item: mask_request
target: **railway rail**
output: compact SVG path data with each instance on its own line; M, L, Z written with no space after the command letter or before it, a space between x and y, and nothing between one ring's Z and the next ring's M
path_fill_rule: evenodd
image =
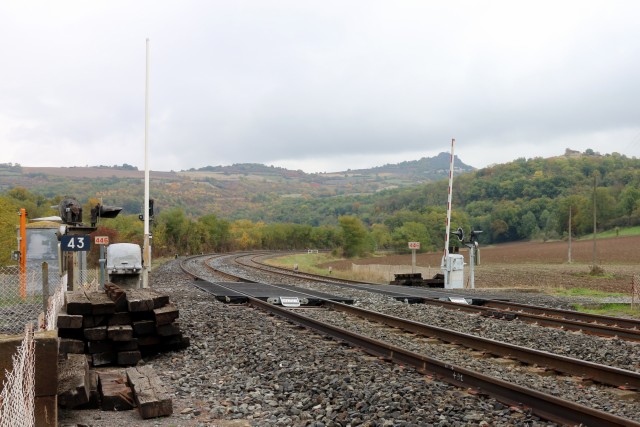
M478 299L482 305L468 304L461 304L441 299L427 298L422 298L421 303L439 306L450 309L465 311L507 320L519 320L544 326L566 329L604 337L617 338L633 341L640 342L640 320L619 318L537 306L517 303L508 301L486 300ZM264 271L276 271L291 277L304 277L315 281L337 283L341 282L348 286L365 286L370 290L372 286L368 283L350 280L336 279L332 277L306 273L296 273L280 267L272 266L258 260L266 255L255 255L250 257L250 262L235 260L248 267L258 268ZM441 291L442 298L447 298L456 295L448 291ZM430 288L428 292L437 294L439 290ZM404 292L410 292L404 287Z
M544 418L563 424L610 425L625 425L640 426L636 421L603 412L550 395L523 387L464 368L452 365L427 356L326 323L301 314L299 310L287 309L246 295L250 305L256 307L360 348L373 355L398 363L413 366L420 372L431 374L454 385L467 388L472 387L490 395L507 404L531 407L534 413ZM640 374L633 372L503 343L403 319L326 300L325 307L383 324L389 327L439 339L443 341L461 344L466 347L504 357L514 357L524 362L549 366L553 369L573 375L590 378L601 383L636 389L640 387ZM198 273L191 273L184 262L182 268L196 278ZM232 257L237 261L240 255Z

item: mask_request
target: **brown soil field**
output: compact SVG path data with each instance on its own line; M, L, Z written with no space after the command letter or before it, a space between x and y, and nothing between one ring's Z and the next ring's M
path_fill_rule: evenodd
M640 282L640 236L596 239L596 264L604 270L604 275L594 276L589 275L593 259L593 240L572 241L572 263L568 264L568 241L545 242L519 242L480 248L480 265L475 267L475 288L528 288L533 290L560 288L587 288L610 292L631 293L633 275L638 276L636 280ZM393 255L330 263L334 269L350 270L352 263L356 264L411 265L411 254L405 255ZM439 268L443 253L426 253L416 255L416 266ZM465 256L465 262L469 261L467 249L460 252ZM469 268L465 267L465 272L468 277Z

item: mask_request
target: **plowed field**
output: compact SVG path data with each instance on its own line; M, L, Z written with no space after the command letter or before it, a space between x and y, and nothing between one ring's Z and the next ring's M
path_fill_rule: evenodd
M631 293L631 283L633 275L640 275L640 236L612 238L596 240L596 264L604 270L604 275L594 277L589 274L593 259L593 240L572 241L572 263L568 264L568 242L520 242L480 248L480 264L475 269L475 284L477 288L588 288L611 292ZM362 264L411 265L411 254L406 254L331 263L334 269L351 269L351 263ZM417 254L416 264L420 266L436 268L441 264L442 252L429 254ZM465 257L465 262L469 262L467 250L461 252Z

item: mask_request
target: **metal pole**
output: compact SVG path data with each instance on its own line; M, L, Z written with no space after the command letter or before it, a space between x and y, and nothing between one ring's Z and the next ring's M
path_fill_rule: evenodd
M42 262L42 284L43 306L43 310L45 322L45 327L46 325L47 314L48 308L49 291L48 272L48 262Z
M595 268L597 265L597 260L596 239L597 228L596 223L596 191L597 175L598 174L594 173L593 194L593 267Z
M452 194L453 171L454 169L454 149L455 139L452 139L451 143L450 164L447 205L446 227L445 236L445 242L444 253L441 265L444 275L445 288L449 286L449 277L447 267L447 260L449 253L449 244L450 226L451 216Z
M416 249L412 249L412 275L415 271L416 263Z
M147 37L146 42L146 67L145 90L145 171L144 194L144 233L143 256L143 267L142 288L149 288L148 279L148 275L151 261L150 257L149 222L149 166L148 162L149 142L149 40Z
M470 263L470 288L473 289L475 288L474 278L475 279L474 275L475 257L475 245L472 243L469 249Z
M100 268L99 277L100 289L104 291L105 277L105 245L101 244L100 246L99 244L100 250L100 255L99 264Z

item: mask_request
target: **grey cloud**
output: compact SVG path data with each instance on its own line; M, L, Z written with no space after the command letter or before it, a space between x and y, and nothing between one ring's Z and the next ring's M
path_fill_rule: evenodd
M634 136L640 131L637 118L639 92L640 30L635 22L640 6L633 2L539 2L528 4L509 2L410 2L358 1L344 2L244 1L232 2L60 2L13 3L0 5L0 49L5 56L0 74L0 142L5 146L21 145L38 151L42 157L27 157L19 150L4 151L1 160L30 165L34 161L60 164L47 151L51 143L70 147L66 165L143 163L145 37L151 38L151 168L165 170L244 162L271 163L298 159L307 166L315 159L333 159L336 170L348 168L358 156L378 159L403 153L428 155L447 149L452 136L458 139L461 159L476 166L528 156L561 154L566 147L640 155Z

